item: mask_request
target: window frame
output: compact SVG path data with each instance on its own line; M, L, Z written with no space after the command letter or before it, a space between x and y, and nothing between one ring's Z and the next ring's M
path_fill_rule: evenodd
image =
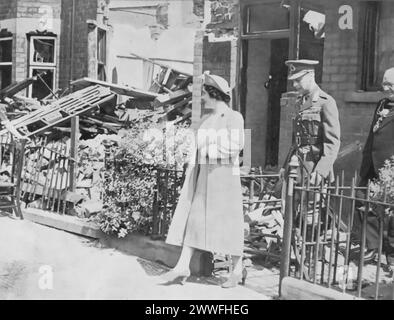
M104 68L104 81L106 81L107 77L107 69L106 71L107 63L107 30L103 29L104 28L97 27L97 77L99 80L100 72L99 73L100 68ZM100 40L100 35L104 35L103 36ZM104 58L104 61L101 60L101 58ZM101 44L101 41L103 41L103 44Z
M378 77L379 72L378 67L379 54L378 50L379 44L379 34L381 10L381 4L376 1L366 1L362 8L361 22L362 22L360 30L361 34L362 51L361 58L361 78L360 89L368 92L373 91L377 91L381 88ZM373 20L368 24L367 15L369 10L375 10L374 15L369 18ZM377 6L374 8L369 8L369 6Z
M264 2L256 1L249 1L243 4L241 12L242 17L242 21L241 30L242 28L241 37L243 39L250 39L263 36L268 38L270 37L274 38L283 37L288 37L290 33L290 12L289 15L289 27L287 28L266 30L250 31L250 20L251 16L250 11L253 6L266 5L271 5L278 4L278 0L272 0L270 1L262 1Z
M46 70L51 70L53 73L52 88L50 89L54 92L56 91L57 63L57 35L46 35L28 34L28 59L29 57L28 66L28 77L33 77L33 69ZM36 39L43 39L47 40L50 39L54 41L53 62L37 62L33 61L34 50L33 41ZM32 99L33 91L33 86L29 86L27 91L27 96ZM40 81L42 80L37 80Z
M12 50L13 40L13 36L6 36L4 37L0 37L0 42L5 41L11 41L11 61L0 61L0 67L7 66L11 68L11 79L10 83L2 87L6 87L11 84L12 84L13 80L12 79L13 66L12 57ZM1 83L0 81L1 85L2 85L2 80Z
M12 45L13 37L11 36L8 36L6 37L1 38L0 36L0 42L3 41L11 41L11 47L12 49ZM0 66L7 65L11 65L12 67L12 52L11 55L11 61L4 62L0 61Z
M35 69L48 70L52 70L53 72L52 89L51 87L52 92L55 92L56 76L56 67L49 66L40 66L30 65L29 68L28 72L29 78L32 77L33 77L33 70ZM28 97L31 98L32 98L33 88L33 86L29 86L28 93ZM40 79L36 80L41 82L41 80Z
M31 35L29 39L29 67L32 66L45 66L56 67L57 65L57 37L53 36L37 35ZM54 40L54 48L53 55L54 59L52 60L55 62L37 62L33 61L34 50L33 41L36 39Z

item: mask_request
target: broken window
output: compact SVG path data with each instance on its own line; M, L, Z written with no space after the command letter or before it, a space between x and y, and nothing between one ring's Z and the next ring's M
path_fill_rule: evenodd
M12 40L11 36L6 38L0 38L0 89L2 89L11 84L12 78Z
M55 90L56 61L56 37L50 36L31 36L29 39L29 77L37 76L38 80L34 82L34 83L29 90L29 96L33 98L42 99L51 95Z
M32 88L31 97L40 100L48 96L50 96L53 91L55 77L54 79L55 70L53 69L31 68L30 71L30 77L35 76L39 79L32 84Z
M246 32L246 34L263 32L267 31L278 30L284 30L289 28L289 10L286 8L278 5L278 3L264 3L260 4L255 4L249 5L245 7L246 12L246 20L245 18L246 25L244 29Z
M98 71L98 80L106 81L106 31L102 29L98 28L97 33L97 51Z
M321 39L325 37L325 14L312 10L307 10L304 15L302 19L302 21L308 24L309 28L309 29L313 34L316 39Z
M40 64L42 63L49 64L55 64L55 39L42 38L38 37L31 37L31 43L30 41L31 49L31 54L30 59L31 63L36 63Z

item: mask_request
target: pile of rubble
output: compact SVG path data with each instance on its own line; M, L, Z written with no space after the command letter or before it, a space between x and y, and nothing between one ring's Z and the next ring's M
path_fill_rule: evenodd
M106 148L105 143L118 144L122 130L126 130L138 122L148 120L155 123L170 121L177 123L187 121L191 118L191 90L192 76L164 66L152 83L151 88L147 91L88 78L83 78L72 82L70 89L61 93L54 93L40 101L35 99L25 97L18 93L40 79L30 78L14 84L0 90L1 113L8 118L7 125L0 130L0 138L2 143L9 140L11 136L28 139L25 157L21 188L23 199L27 206L56 212L88 217L101 210L100 193ZM78 127L73 127L70 120L79 116ZM9 171L9 163L2 163L2 173ZM73 135L80 139L72 140Z

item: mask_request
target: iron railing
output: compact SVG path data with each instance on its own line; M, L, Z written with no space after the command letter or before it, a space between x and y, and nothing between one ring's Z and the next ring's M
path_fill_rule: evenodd
M241 183L247 190L243 195L244 215L252 212L262 206L267 205L271 205L271 208L277 210L281 210L282 204L281 195L275 194L275 188L279 180L279 174L264 174L261 169L254 169L250 174L241 174ZM248 254L265 256L265 262L268 262L268 259L280 260L280 254L273 252L271 245L261 246L261 242L267 243L263 239L270 238L275 238L278 244L280 244L282 239L280 235L261 232L260 230L256 230L252 227L249 231L249 235L245 237L245 241L244 252Z
M382 254L384 250L384 220L386 214L394 209L394 204L383 201L374 201L369 198L370 192L370 185L362 188L357 186L355 176L350 186L345 186L343 173L332 183L327 183L323 181L317 185L312 185L308 178L297 179L297 159L292 159L287 186L284 230L282 251L280 280L287 276L293 277L330 288L362 298L385 299L394 299L394 285L390 283L393 276L389 273L384 280L381 275L390 269L387 254L386 265L382 265ZM367 218L372 212L376 215L379 226L379 244L376 262L366 265L364 253L366 248ZM361 225L357 230L355 222L356 215L360 215ZM356 195L358 189L364 191L366 197L362 198ZM297 185L296 180L301 180Z
M33 138L25 145L24 152L24 160L20 180L20 199L26 204L36 201L35 207L37 208L62 214L66 213L67 201L67 193L70 189L71 180L70 173L70 168L75 165L75 160L70 155L70 150L65 143L60 141L49 144L46 137ZM13 137L9 134L4 134L0 136L0 144L8 144L13 141ZM1 164L3 167L5 164L2 157Z
M151 236L155 239L164 239L167 234L169 226L177 204L181 187L183 183L185 171L165 168L155 168L154 170L156 174L156 182L152 212L152 227Z

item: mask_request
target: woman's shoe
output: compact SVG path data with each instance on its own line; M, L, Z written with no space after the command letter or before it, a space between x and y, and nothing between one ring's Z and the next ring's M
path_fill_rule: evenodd
M244 282L244 278L242 275L236 274L231 274L227 281L222 284L221 287L224 288L232 288L237 286L239 282L245 283Z
M245 283L247 276L248 273L246 268L243 268L242 273L242 277L241 281L242 285L245 285Z
M164 279L171 284L185 284L185 283L187 279L190 275L190 270L186 270L181 272L172 270L162 275L163 280Z

